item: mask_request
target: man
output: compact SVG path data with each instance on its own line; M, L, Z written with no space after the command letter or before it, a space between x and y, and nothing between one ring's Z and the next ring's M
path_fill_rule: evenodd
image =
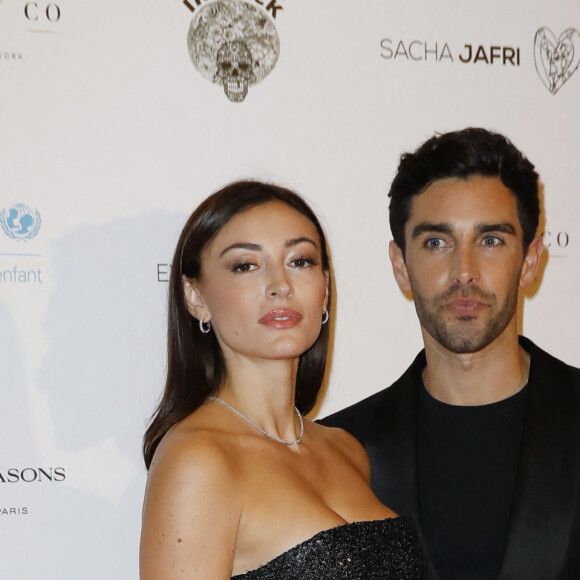
M542 239L536 235L539 217L538 177L532 165L504 136L481 129L468 129L433 137L413 153L403 155L390 192L390 221L393 237L389 252L396 281L403 292L412 292L425 346L408 370L392 386L322 421L345 429L357 437L369 453L372 469L372 486L381 501L401 514L412 514L419 524L433 576L446 580L512 579L539 580L580 578L580 499L579 494L580 372L549 355L517 333L518 290L533 283L542 251Z

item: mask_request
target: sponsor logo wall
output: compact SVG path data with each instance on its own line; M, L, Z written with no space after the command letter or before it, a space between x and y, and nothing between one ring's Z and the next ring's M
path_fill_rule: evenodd
M348 1L249 0L55 1L0 0L0 128L0 364L3 396L0 408L0 531L3 543L2 578L35 578L53 569L64 579L138 578L137 553L145 473L140 454L141 437L164 383L165 303L173 248L186 217L205 196L233 179L251 177L275 181L301 192L318 212L329 237L337 290L332 320L335 336L333 367L326 395L314 414L324 415L385 387L401 374L422 344L412 304L399 293L388 265L388 189L402 151L412 149L435 132L480 125L503 132L528 154L541 175L544 211L540 228L546 247L541 274L524 301L523 331L541 346L568 362L580 366L577 344L580 310L575 304L580 262L580 187L577 107L580 97L580 4L516 0L508 6L496 0L477 6L448 2L445 12L426 0L412 3L372 0L361 6Z

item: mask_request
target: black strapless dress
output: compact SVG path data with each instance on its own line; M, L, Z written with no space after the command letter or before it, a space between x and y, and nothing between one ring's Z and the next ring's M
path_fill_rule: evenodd
M399 517L375 521L353 522L320 532L311 538L290 549L261 567L243 574L233 576L232 580L416 580L426 578L424 561L417 533L411 517Z

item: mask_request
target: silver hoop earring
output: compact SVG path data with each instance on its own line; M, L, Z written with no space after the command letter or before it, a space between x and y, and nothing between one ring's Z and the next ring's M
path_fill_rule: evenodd
M329 313L327 309L325 307L322 311L322 325L326 324L328 322L329 318Z
M203 316L199 319L199 328L202 334L208 334L211 330L211 324L210 322L204 323Z

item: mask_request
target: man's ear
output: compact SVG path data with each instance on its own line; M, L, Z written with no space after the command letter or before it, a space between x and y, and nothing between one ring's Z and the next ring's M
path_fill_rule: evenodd
M525 289L532 283L535 278L538 269L543 248L543 239L539 236L535 236L528 248L525 254L520 272L519 283L520 288Z
M392 265L394 276L399 287L403 293L407 293L411 291L411 285L410 285L408 272L403 253L400 247L393 240L389 244L389 255Z
M203 321L207 323L211 320L211 315L204 302L200 291L199 286L195 280L187 278L186 276L182 276L182 282L184 295L188 311L193 317L199 320L203 317Z

